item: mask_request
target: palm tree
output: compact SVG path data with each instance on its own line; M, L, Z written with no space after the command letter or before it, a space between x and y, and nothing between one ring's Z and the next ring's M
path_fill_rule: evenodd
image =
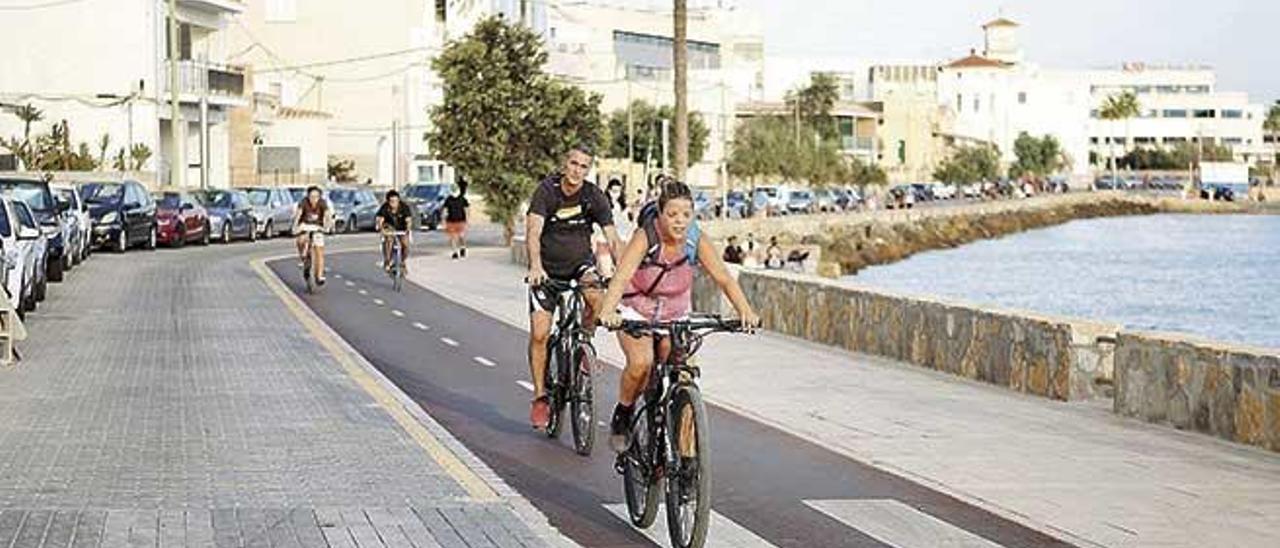
M1270 107L1263 125L1264 130L1273 137L1273 146L1280 146L1277 140L1280 139L1280 99ZM1272 186L1277 182L1277 172L1280 171L1280 154L1276 154L1272 159Z
M1129 90L1106 98L1099 111L1099 115L1102 119L1111 121L1124 120L1126 124L1126 153L1128 148L1128 119L1138 116L1140 112L1140 105L1135 94ZM1113 183L1116 179L1116 165L1113 136L1106 136L1109 146L1109 167Z

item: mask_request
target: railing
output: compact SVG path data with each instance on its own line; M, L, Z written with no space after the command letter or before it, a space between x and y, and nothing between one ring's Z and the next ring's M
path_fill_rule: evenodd
M873 137L862 137L844 136L841 143L843 151L871 152L873 149Z
M177 66L178 71L179 89L180 93L200 95L206 91L211 96L241 97L244 93L244 72L241 68L199 61L185 60L179 62ZM165 79L162 83L161 89L166 93L170 92L168 68Z

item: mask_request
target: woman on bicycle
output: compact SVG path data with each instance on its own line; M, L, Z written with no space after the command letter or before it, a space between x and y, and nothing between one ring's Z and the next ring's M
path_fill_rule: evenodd
M391 238L395 237L399 240L401 250L402 272L407 273L407 261L409 254L409 243L408 234L412 224L412 213L409 206L402 201L398 192L394 189L388 191L382 204L376 214L375 229L383 235L384 270L390 272L392 265L392 251Z
M657 202L646 205L639 213L635 232L623 253L602 304L600 321L607 327L618 327L624 319L651 321L667 321L680 319L690 314L695 267L701 266L727 296L745 326L756 327L760 321L735 278L731 275L708 237L703 235L694 218L693 199L691 189L681 181L667 180L662 186ZM611 423L611 442L617 452L625 450L634 403L644 388L656 358L652 339L648 337L635 337L619 331L619 343L626 357L626 368L622 376L618 402ZM660 351L669 352L669 344L664 343Z
M316 186L310 186L307 190L306 195L295 210L292 226L296 239L298 253L301 261L305 263L305 254L309 252L313 254L314 260L314 273L317 284L324 285L325 281L324 233L333 228L334 218L332 210L323 196L320 188ZM309 234L314 247L308 251L308 240Z

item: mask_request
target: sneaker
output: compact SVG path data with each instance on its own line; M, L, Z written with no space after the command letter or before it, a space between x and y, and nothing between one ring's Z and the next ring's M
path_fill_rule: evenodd
M549 399L545 395L534 399L531 405L530 420L533 428L540 431L548 429L550 421L550 410Z
M322 275L321 275L317 277L317 284L320 286L324 286L326 282L326 278Z
M610 442L615 452L621 453L625 451L629 443L629 437L632 420L633 410L633 406L625 406L621 404L616 405L611 421L610 432Z
M456 260L459 259L459 253L455 251L451 254L451 258L452 260Z
M461 258L465 258L466 256L467 251L465 247L464 247L460 250L459 254Z

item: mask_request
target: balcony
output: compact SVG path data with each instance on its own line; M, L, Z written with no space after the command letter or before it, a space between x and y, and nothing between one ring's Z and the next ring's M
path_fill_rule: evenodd
M846 135L841 138L842 149L844 152L865 153L869 153L873 152L873 137L855 137Z
M211 99L234 99L234 103L244 102L245 76L242 68L184 59L177 64L179 92L184 96L183 100L188 101L206 94ZM166 95L170 92L169 65L166 61L166 76L160 87Z

